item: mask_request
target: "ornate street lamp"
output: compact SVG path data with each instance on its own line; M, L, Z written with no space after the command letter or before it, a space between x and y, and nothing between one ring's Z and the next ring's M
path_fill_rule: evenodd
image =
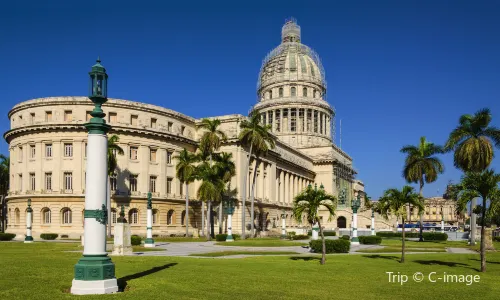
M339 201L341 205L345 205L346 203L346 192L345 188L342 188L339 193Z
M145 242L144 247L155 247L155 243L152 237L152 193L148 191L147 200L147 233Z
M226 238L226 242L233 242L234 240L232 234L232 216L234 212L235 208L235 205L233 200L231 199L225 199L223 202L224 208L227 215L227 221L228 225L227 230L228 234Z
M371 222L371 233L372 237L374 235L376 235L375 232L375 223L374 210L372 207Z
M88 123L84 124L88 132L88 140L87 163L84 220L84 247L83 256L75 266L75 273L71 289L71 294L104 294L113 293L118 291L117 279L115 277L115 266L106 252L106 226L108 219L106 204L107 186L107 157L108 143L107 134L111 128L104 120L105 114L102 109L102 105L107 101L107 84L108 76L105 69L100 63L99 57L96 64L91 67L89 86L89 98L95 105L93 110L90 114L92 117Z
M286 237L286 211L283 209L281 214L282 226L281 239L286 239L287 235Z
M358 192L357 198L351 200L351 206L353 213L353 222L352 235L351 244L355 245L359 245L359 240L357 234L357 212L359 208L361 205L361 193Z
M444 233L445 229L444 231L444 215L443 206L441 206L441 218L442 216L441 221L441 233Z
M25 243L33 243L32 230L32 215L33 211L31 207L31 199L28 199L27 202L26 219L27 228L26 229L26 236L24 242Z

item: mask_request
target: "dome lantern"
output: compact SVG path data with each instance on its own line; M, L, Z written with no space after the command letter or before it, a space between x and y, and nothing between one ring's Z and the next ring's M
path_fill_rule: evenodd
M297 21L295 18L291 18L285 21L287 22L283 25L282 30L282 41L283 43L288 42L300 42L300 37L301 31L300 27L297 23Z

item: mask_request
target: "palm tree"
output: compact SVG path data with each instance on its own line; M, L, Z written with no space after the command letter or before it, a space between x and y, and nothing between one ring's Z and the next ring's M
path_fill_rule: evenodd
M445 150L450 151L454 151L454 166L466 172L481 172L489 167L494 157L493 142L497 148L500 148L500 130L494 126L489 126L492 118L491 114L489 109L485 108L478 111L473 115L465 114L460 117L459 124L450 134L445 146ZM476 199L471 200L471 233L470 235L471 245L475 245L476 217L473 211L476 205Z
M337 207L337 198L325 191L323 185L321 185L319 191L316 184L314 188L309 184L307 188L297 195L294 200L292 214L296 221L300 223L305 215L307 220L311 225L318 224L322 241L322 254L321 265L325 264L326 260L326 250L324 234L320 221L319 211L320 207L325 207L329 213L329 221L335 215L335 211Z
M5 196L7 196L9 188L9 182L10 158L0 154L0 197L2 197L0 204L0 215L1 217L0 221L0 225L1 233L5 231L6 204Z
M271 132L271 125L262 125L259 114L254 110L250 115L248 119L243 120L240 124L241 131L238 138L240 140L241 144L249 148L249 151L247 163L247 169L243 176L242 203L242 234L241 238L245 240L245 225L247 180L250 169L250 162L253 153L257 159L261 156L266 154L269 149L273 149L275 146L275 139ZM254 193L258 163L256 163L256 167L254 173L250 195L251 199L251 235L254 236Z
M124 150L118 145L119 141L119 136L113 134L108 140L107 162L108 182L108 191L107 200L108 216L111 216L111 178L114 174L117 167L117 160L116 155L124 155ZM108 237L111 237L111 222L108 222Z
M223 153L217 153L213 156L216 163L214 166L219 174L220 174L225 184L229 183L228 185L229 187L232 177L236 175L236 167L233 161L232 153L221 152ZM222 234L223 205L222 201L220 201L219 206L219 234Z
M225 133L219 129L222 122L218 119L211 120L206 118L201 121L199 127L205 130L200 140L200 149L203 154L209 158L210 167L212 167L212 156L220 147L222 143L228 139ZM213 199L206 199L208 204L207 223L207 232L209 241L211 236L210 230L211 228L210 224L211 212L211 203Z
M493 170L488 169L481 172L468 172L461 178L461 191L459 195L459 206L464 207L465 206L474 199L479 196L482 198L482 205L478 206L481 216L481 242L480 246L481 258L481 272L486 272L486 255L485 240L486 236L485 234L486 220L500 204L500 190L499 186L500 182L500 174L495 174Z
M186 232L186 238L189 237L189 183L193 182L195 178L195 167L194 165L197 161L197 157L192 153L188 151L184 148L183 150L179 152L179 155L173 157L177 160L176 169L176 177L180 180L181 184L185 184L186 198L186 212L185 216Z
M424 211L423 197L415 192L414 188L408 185L406 185L400 190L393 188L386 190L383 195L379 200L375 208L376 211L386 219L388 219L390 215L394 215L398 218L400 217L402 221L402 254L400 262L404 264L405 254L405 221L407 214L406 206L410 205L419 210L419 212Z
M419 183L420 188L419 193L422 198L423 196L423 188L425 183L431 183L437 180L438 174L442 174L444 171L444 166L440 159L434 155L444 153L444 149L440 146L434 144L427 141L425 137L421 137L419 146L408 145L403 147L400 151L407 154L403 171L403 176L408 183ZM421 212L420 217L420 235L419 240L423 242L423 217Z

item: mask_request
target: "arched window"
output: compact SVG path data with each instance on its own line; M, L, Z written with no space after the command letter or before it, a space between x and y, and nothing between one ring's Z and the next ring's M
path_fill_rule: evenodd
M72 210L66 207L61 210L61 220L62 224L71 224L72 222Z
M269 90L269 99L272 99L273 97L273 91L271 90Z
M51 213L50 209L45 207L45 208L42 209L42 224L51 224Z
M303 89L303 97L307 97L307 89L305 86Z
M167 225L173 225L174 221L174 210L169 210L167 214Z
M129 223L132 224L138 224L139 220L138 212L137 209L131 209L128 214L129 219Z
M281 86L279 89L279 97L283 97L283 89Z
M337 227L340 228L346 228L346 218L342 216L341 216L337 218Z
M152 212L152 222L153 224L157 224L158 220L158 211L157 209L153 209Z
M182 225L184 226L186 222L185 223L186 215L186 211L184 211L186 210L182 211L181 216L181 225Z
M296 88L295 87L291 87L291 97L295 97L296 95Z
M15 210L15 224L20 224L20 211L17 207Z
M117 222L117 210L114 208L112 208L111 211L111 216L112 224L116 224Z

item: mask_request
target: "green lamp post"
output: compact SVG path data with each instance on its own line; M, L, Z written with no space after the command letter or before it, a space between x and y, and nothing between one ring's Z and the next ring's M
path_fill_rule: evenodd
M319 238L319 224L316 222L315 222L312 227L312 234L311 236L312 240L318 240ZM320 189L324 189L323 185L321 183ZM316 183L314 189L317 190L317 185ZM319 214L317 211L317 215Z
M361 195L358 191L358 194L356 198L351 200L351 206L353 213L353 224L352 233L351 244L355 245L359 245L359 239L357 233L357 212L359 208L361 205Z
M234 240L232 234L232 216L234 212L235 208L234 201L231 199L227 199L223 201L224 208L227 215L227 230L228 234L226 238L226 242L233 242Z
M95 107L90 114L92 117L88 123L84 124L88 132L86 179L84 222L84 247L83 256L74 267L75 272L70 293L79 295L88 294L104 294L113 293L118 291L117 279L115 277L115 266L106 252L106 226L108 219L106 204L107 200L107 153L108 143L107 134L111 128L104 120L105 115L101 107L107 100L107 86L108 76L98 57L96 64L93 65L89 74L90 79L89 84L89 97Z
M26 219L27 228L26 229L26 236L24 242L25 243L33 243L32 230L32 215L33 211L31 207L31 199L28 199L27 202Z
M371 222L371 233L372 237L374 235L376 235L375 232L375 221L374 210L372 207Z
M152 193L148 191L147 200L147 233L145 242L144 247L155 247L155 243L152 237Z

